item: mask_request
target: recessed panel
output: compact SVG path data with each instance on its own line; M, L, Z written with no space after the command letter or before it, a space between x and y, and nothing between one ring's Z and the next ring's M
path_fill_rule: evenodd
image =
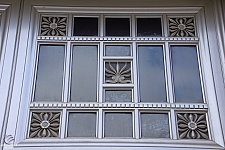
M120 113L108 112L106 113L105 114L104 133L104 137L108 137L125 138L132 138L133 134L132 133L133 128L132 117L132 113Z
M96 96L97 90L97 85L98 57L98 47L96 46L74 46L73 48L73 52L72 57L73 55L72 64L72 76L71 89L71 93L70 98L72 102L96 102L97 94Z
M105 46L105 56L131 56L131 50L129 45L125 45L117 46L116 46L109 45Z
M81 112L79 113L69 113L68 122L68 134L67 132L68 137L96 137L96 113L88 112Z
M105 102L132 102L132 91L130 90L105 90Z
M140 101L143 102L166 102L166 86L164 68L164 67L163 46L154 46L148 45L150 46L138 46L138 55L139 73L139 77L140 83L139 81L140 97Z
M153 36L151 37L158 36L158 37L162 36L161 18L137 18L137 36Z
M202 92L200 79L200 75L199 70L197 53L196 46L171 46L172 65L173 71L173 77L175 92L175 98L176 102L202 103L203 101Z
M40 45L39 52L37 70L36 81L35 86L34 101L62 101L63 78L64 68L64 46L62 45Z
M169 123L168 114L165 114L141 113L141 138L168 138L170 137L169 128Z
M74 20L74 34L72 35L77 36L98 36L98 18L90 17L75 17Z
M105 35L108 36L130 36L130 19L128 18L106 18L105 21L105 33L106 31Z

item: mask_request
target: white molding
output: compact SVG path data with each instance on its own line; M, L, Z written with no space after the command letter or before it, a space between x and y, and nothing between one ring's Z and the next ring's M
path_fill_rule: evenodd
M200 7L145 7L147 8L139 7L129 7L131 8L123 7L124 8L116 7L63 7L45 6L34 6L37 10L38 12L45 13L43 12L53 13L57 12L64 13L86 13L84 14L91 13L111 13L116 14L125 13L134 14L143 13L145 14L146 12L158 14L167 13L179 13L177 14L186 13L196 13L202 8Z
M143 41L143 42L150 41L167 41L171 42L176 41L195 42L198 42L199 40L199 38L195 37L68 37L54 36L38 36L38 41L89 41L87 42L94 41L92 42L99 41L119 41L117 42L124 41Z

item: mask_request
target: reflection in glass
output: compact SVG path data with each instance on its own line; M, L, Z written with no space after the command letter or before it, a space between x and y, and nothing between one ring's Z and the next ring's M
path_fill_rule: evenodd
M96 137L96 113L88 112L83 112L81 113L69 113L68 128L68 134L67 132L68 137Z
M161 18L137 18L137 36L162 36Z
M166 102L166 96L165 79L164 68L163 51L163 47L161 46L138 46L138 60L139 66L140 94L140 101L143 102Z
M105 101L108 102L131 102L132 100L132 91L130 90L105 90Z
M113 113L109 112L105 113L105 119L104 136L107 137L123 137L132 138L132 131L133 127L132 122L132 113L115 113Z
M98 51L97 46L74 46L73 48L73 52L72 57L73 55L72 66L72 73L71 92L71 101L76 102L96 102L97 84L98 57L97 58Z
M131 53L130 46L126 45L128 46L122 45L124 46L113 46L107 45L105 48L105 56L131 56Z
M168 138L170 137L169 128L169 123L168 114L157 114L145 113L141 113L141 138Z
M74 20L74 34L72 35L77 36L98 36L98 18L81 17L75 17Z
M128 18L107 18L105 19L106 27L105 31L106 31L105 35L108 36L130 36L130 19Z
M36 81L35 86L34 101L61 101L62 95L63 82L64 62L64 46L60 45L40 45L39 52L38 63Z
M175 98L176 102L190 102L199 103L203 102L201 87L199 70L198 65L198 60L197 55L196 46L171 46L172 65L173 71L173 77L175 92Z

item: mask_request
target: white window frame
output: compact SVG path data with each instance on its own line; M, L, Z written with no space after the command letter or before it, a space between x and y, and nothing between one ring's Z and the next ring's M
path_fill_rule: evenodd
M14 106L15 108L19 108L19 114L18 118L14 117L11 117L10 122L11 124L7 131L11 129L16 129L15 146L19 148L22 147L36 146L40 146L44 144L46 146L77 146L86 145L85 141L81 140L77 140L75 143L73 140L60 139L54 140L54 143L52 143L52 139L25 139L25 134L27 130L25 126L24 127L24 122L28 122L27 116L28 117L30 112L29 107L30 95L32 91L30 87L25 85L32 85L32 80L34 76L33 71L35 67L34 58L35 58L36 50L35 52L37 46L35 40L36 36L40 41L43 37L38 36L35 30L39 30L38 29L37 23L38 13L49 13L53 14L59 10L64 14L69 13L100 13L111 13L115 12L120 13L132 13L130 14L142 13L144 14L145 12L158 14L156 13L188 14L193 14L197 13L196 17L198 24L196 24L198 29L203 29L203 31L198 31L198 38L167 38L161 37L159 41L162 40L175 41L179 43L181 41L193 41L193 44L197 42L200 48L201 53L200 57L202 66L203 81L205 85L206 100L210 100L207 102L210 107L208 110L209 118L210 130L212 134L212 141L203 141L187 140L189 141L175 140L155 140L150 141L148 140L143 140L143 142L148 142L147 144L136 142L134 138L128 142L124 142L121 146L128 146L128 147L132 145L138 147L143 148L147 146L170 147L186 147L192 148L196 147L203 148L218 148L219 145L224 146L223 140L222 130L220 124L220 120L218 112L218 106L217 106L215 90L213 81L212 70L210 63L210 58L209 49L206 43L208 42L206 36L205 23L201 20L205 18L203 10L201 7L195 7L189 8L183 7L176 8L170 7L165 9L161 8L119 8L100 8L96 9L92 8L74 7L76 8L68 7L49 7L35 6L31 13L33 17L29 27L31 30L29 34L31 38L28 39L29 43L27 48L28 50L26 61L23 85L20 98L22 100L21 103L15 103ZM118 143L115 141L111 143L101 143L96 138L90 146L99 146L103 144L105 147L118 146ZM60 40L64 40L60 37L56 37L49 41ZM74 43L71 41L81 40L78 38L73 38L67 43ZM167 31L164 24L164 32L166 37ZM142 41L142 37L137 37L136 40ZM71 28L70 25L72 23L68 23L68 29ZM134 97L137 97L137 93L134 92ZM153 38L151 39L156 41L159 39ZM168 42L164 45L168 48ZM133 79L137 79L135 73ZM10 115L12 115L16 112L10 112ZM28 18L24 17L23 19L24 21ZM176 122L171 122L173 126ZM189 145L193 143L196 143L196 145ZM100 46L104 43L100 42ZM68 37L69 35L69 29L68 31ZM104 33L100 33L101 36ZM137 58L134 55L133 58ZM99 39L101 42L101 37ZM39 106L34 106L34 108ZM165 63L168 65L168 62ZM134 91L137 91L135 88ZM68 44L68 46L72 44ZM176 146L173 144L177 144Z

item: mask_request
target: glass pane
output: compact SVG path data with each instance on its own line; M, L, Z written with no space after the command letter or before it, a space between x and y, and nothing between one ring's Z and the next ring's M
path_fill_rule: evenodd
M105 19L106 25L106 34L104 35L109 36L130 36L130 19L128 18L107 18Z
M71 95L71 101L76 102L96 102L97 84L97 74L98 66L97 68L98 62L98 47L96 46L74 46L73 49L73 53L72 72Z
M132 91L130 90L122 90L124 91L120 90L105 90L105 101L108 102L131 102L132 100Z
M141 137L144 138L169 138L170 136L169 129L169 125L168 114L156 114L146 113L142 113L141 116Z
M137 18L137 36L162 36L161 18Z
M132 121L132 113L105 113L105 129L104 133L105 137L128 137L132 138L132 132L133 128Z
M89 113L83 112L85 113L69 113L68 128L68 137L96 137L96 113Z
M163 49L163 47L161 46L139 46L138 49L139 72L140 88L140 101L143 102L166 102L165 76L164 71Z
M131 56L131 53L130 46L127 45L127 46L122 45L124 46L108 46L108 44L105 48L105 55L108 56Z
M98 18L94 18L82 17L75 17L74 20L74 36L98 36Z
M34 101L61 101L62 95L63 80L64 64L64 46L60 45L40 45L38 61L37 75L36 79L35 88Z
M199 102L203 102L201 87L199 71L198 65L198 61L196 49L196 46L171 46L172 63L173 71L173 77L175 92L175 98L176 102L190 102L190 103L194 102L198 103Z

